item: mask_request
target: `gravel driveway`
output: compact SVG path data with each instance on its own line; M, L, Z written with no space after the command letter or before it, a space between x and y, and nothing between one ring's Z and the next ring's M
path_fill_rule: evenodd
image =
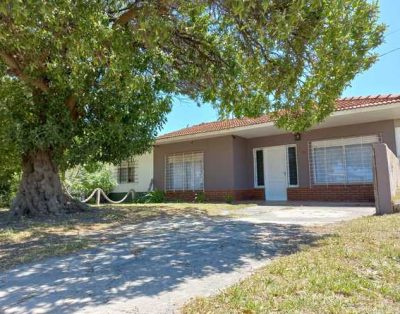
M13 313L175 313L183 303L192 297L209 295L249 275L256 269L264 265L274 257L295 251L301 243L311 243L320 237L297 224L270 223L264 216L265 212L261 210L261 214L243 215L235 218L221 217L217 218L195 215L176 216L172 218L160 218L134 225L127 225L109 232L113 241L98 248L63 257L57 257L19 267L0 274L0 312ZM363 209L358 215L369 213L368 209ZM256 220L257 216L265 218Z

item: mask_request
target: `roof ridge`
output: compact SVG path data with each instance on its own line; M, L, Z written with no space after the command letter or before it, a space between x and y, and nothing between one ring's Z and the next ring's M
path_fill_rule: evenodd
M400 94L396 94L390 93L392 94L386 94L368 95L352 96L342 97L338 99L337 100L337 101L354 100L372 99L385 98L395 98L400 97Z
M228 118L220 120L211 121L207 122L203 122L199 123L183 128L184 129L187 129L196 127L206 125L221 123L226 122L232 121L236 120L251 119L250 117L246 117L240 118L237 117L233 118ZM179 129L179 130L168 132L170 133L165 133L167 134L176 132L182 130L182 129Z

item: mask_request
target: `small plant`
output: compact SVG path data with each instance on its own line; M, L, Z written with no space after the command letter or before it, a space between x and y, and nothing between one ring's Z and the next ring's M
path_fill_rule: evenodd
M231 194L227 194L225 197L225 202L229 204L232 204L234 200L234 198Z
M144 196L145 203L161 203L165 202L165 194L163 191L159 190L153 190L155 191L151 191Z
M203 192L199 192L195 194L194 201L196 203L204 203L205 201L205 193Z
M146 202L146 197L148 193L144 192L139 192L135 193L135 196L133 200L132 199L132 203L134 203L141 204Z

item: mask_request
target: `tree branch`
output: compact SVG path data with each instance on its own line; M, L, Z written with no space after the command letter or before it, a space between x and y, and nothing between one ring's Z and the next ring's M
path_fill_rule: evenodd
M45 81L40 79L33 79L26 75L21 68L16 60L11 55L6 53L2 51L0 51L0 56L12 72L23 81L44 92L47 92L49 89L49 87Z
M154 3L151 2L153 1L145 1L137 0L128 7L123 8L122 11L126 11L114 20L114 26L117 25L125 25L130 21L134 19L137 15L137 10L143 8L146 4L151 6L155 5L155 7L159 10L159 14L162 15L167 13L173 6L171 6L170 0L162 0L154 1Z
M126 24L136 16L136 12L134 12L138 9L137 5L141 2L140 0L136 0L135 2L130 5L122 9L122 11L126 11L114 20L114 26L117 25L121 25L121 26Z
M78 110L76 106L77 100L77 99L76 95L72 94L65 100L65 104L68 109L69 109L71 117L74 121L77 121L80 115Z
M130 8L132 9L129 9L124 13L117 18L114 24L115 25L123 25L127 24L130 20L134 18L135 14L135 12L134 8Z

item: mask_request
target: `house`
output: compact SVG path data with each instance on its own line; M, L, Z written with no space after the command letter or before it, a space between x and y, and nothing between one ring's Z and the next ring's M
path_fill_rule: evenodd
M346 201L369 202L374 201L373 176L373 143L384 142L398 157L400 153L400 95L380 95L376 96L342 98L337 101L336 111L323 122L306 132L299 134L293 134L277 128L267 116L256 118L233 119L201 124L159 136L153 150L154 188L165 191L170 199L192 200L197 192L204 192L206 199L220 201L230 198L237 200L298 201ZM149 167L147 171L147 182L153 170Z
M134 157L128 160L126 160L119 165L113 168L113 173L114 177L118 184L109 195L113 200L119 200L123 198L129 190L133 190L136 192L143 193L153 189L153 151Z

